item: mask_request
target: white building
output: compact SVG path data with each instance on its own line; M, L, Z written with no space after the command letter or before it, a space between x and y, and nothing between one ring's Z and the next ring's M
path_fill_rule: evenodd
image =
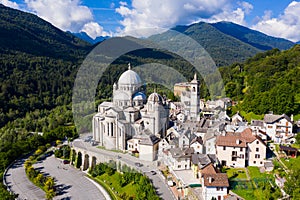
M256 166L261 167L259 166L264 166L264 161L266 157L266 146L264 142L257 136L253 135L251 129L249 128L244 131L240 133L228 133L224 136L218 136L216 143L216 155L222 166L237 167Z
M100 146L104 146L106 149L125 150L128 148L135 148L136 144L132 140L130 143L131 146L127 145L128 140L132 139L135 135L154 135L160 138L164 138L169 122L169 107L167 102L157 93L152 93L147 100L145 93L146 86L143 84L138 74L132 70L131 71L130 64L128 70L121 75L117 83L113 85L113 102L104 102L99 105L98 111L93 118L93 139L98 142ZM141 150L139 152L141 155Z
M276 143L285 143L285 140L293 136L292 129L293 125L291 119L286 115L285 114L281 115L266 114L264 117L264 123L266 130L266 134Z
M229 185L227 174L225 173L208 174L204 173L202 177L202 196L204 200L212 200L210 199L215 198L218 200L224 200L224 198L227 194Z

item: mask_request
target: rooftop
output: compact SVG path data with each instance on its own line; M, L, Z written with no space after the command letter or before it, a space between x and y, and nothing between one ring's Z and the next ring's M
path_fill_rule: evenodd
M226 173L218 173L216 174L203 174L203 182L204 186L211 187L229 187L229 185L228 178Z

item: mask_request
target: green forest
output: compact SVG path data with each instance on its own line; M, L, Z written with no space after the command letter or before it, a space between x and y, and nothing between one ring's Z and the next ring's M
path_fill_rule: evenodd
M226 95L234 100L239 102L238 109L246 112L247 113L252 112L256 114L264 114L270 111L277 114L285 113L289 115L292 114L297 115L300 111L300 79L299 81L300 73L300 46L297 45L290 49L285 51L281 51L275 49L260 53L243 63L236 63L228 67L224 67L220 68L220 72L222 75L225 86Z

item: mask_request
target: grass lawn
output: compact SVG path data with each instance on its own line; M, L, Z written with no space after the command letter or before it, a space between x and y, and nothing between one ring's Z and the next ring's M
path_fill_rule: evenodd
M300 168L300 156L296 157L298 158L289 158L287 159L281 158L281 160L290 170L291 166L296 167L294 166L299 166Z
M229 180L234 179L242 179L246 180L247 178L246 172L244 168L228 168L225 170Z
M276 197L275 200L278 196L278 191L280 195L280 193L277 188L270 189L266 189L267 185L271 186L270 185L269 181L274 182L274 177L270 174L265 173L261 173L258 167L247 167L251 181L234 181L236 179L232 179L233 181L231 181L231 185L233 192L246 199L247 200L251 200L256 199L260 200L268 199ZM227 171L227 175L230 176L231 171ZM274 194L272 193L276 193L276 195ZM272 197L270 196L275 195Z
M106 183L111 188L115 191L118 191L119 194L126 193L127 196L135 197L136 193L136 188L137 188L135 184L131 183L130 183L123 187L120 186L117 180L118 180L118 172L110 176L107 174L106 173L96 178Z

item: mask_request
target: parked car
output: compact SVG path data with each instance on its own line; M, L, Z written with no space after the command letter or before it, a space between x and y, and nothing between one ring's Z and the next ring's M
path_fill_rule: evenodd
M156 173L156 172L152 170L149 172L153 175L157 174Z
M63 160L63 164L69 164L71 162L68 160Z

